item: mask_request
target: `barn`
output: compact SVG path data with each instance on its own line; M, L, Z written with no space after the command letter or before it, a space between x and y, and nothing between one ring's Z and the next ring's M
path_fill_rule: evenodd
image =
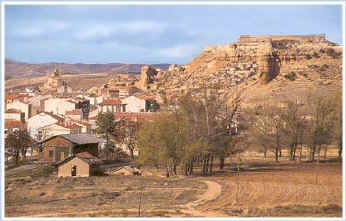
M64 159L82 152L87 152L94 156L98 157L98 146L100 142L103 142L103 140L92 135L88 134L62 134L51 137L47 139L42 142L43 146L43 150L39 159L44 162L50 162L55 163L64 160Z
M58 168L58 177L86 177L99 174L102 173L102 169L100 167L101 162L102 164L102 160L101 160L87 152L82 152L72 156L71 156L61 161L56 164Z

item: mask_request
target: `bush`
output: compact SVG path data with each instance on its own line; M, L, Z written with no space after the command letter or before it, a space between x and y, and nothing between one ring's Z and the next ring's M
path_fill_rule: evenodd
M295 72L291 72L284 75L285 78L290 80L293 81L297 78L297 76Z
M312 56L309 54L307 54L306 57L306 59L310 60L311 58L312 60Z
M328 48L327 51L327 55L333 58L336 58L340 56L341 54L335 52L335 50L331 48Z
M314 52L313 55L314 58L320 58L320 55L316 52Z

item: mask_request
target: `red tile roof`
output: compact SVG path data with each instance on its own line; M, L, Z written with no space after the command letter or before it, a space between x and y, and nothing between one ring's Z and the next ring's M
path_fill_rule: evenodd
M88 159L99 159L88 152L80 152L82 153L77 153L76 156L81 158Z
M79 124L89 127L91 126L91 123L84 121L76 120L72 120L70 121L77 123L75 124Z
M64 115L80 115L81 113L82 112L78 109L74 109L76 110L66 111L66 114Z
M152 120L158 115L155 113L149 113L146 112L142 113L114 113L114 117L116 120L119 119L124 118L128 120L135 121Z
M118 98L114 99L109 99L105 100L101 103L99 104L102 105L115 105L122 104L121 100Z
M65 128L72 129L77 129L81 128L81 127L75 124L71 124L69 125L62 123L57 123L55 124Z
M17 99L27 97L28 97L28 98L33 96L26 94L12 93L14 94L9 94L5 95L5 99Z
M19 128L21 127L21 122L16 120L5 120L5 127L6 129Z
M52 113L46 112L42 112L44 113L48 115L49 115L54 118L60 122L64 122L65 119L64 118L59 116Z
M5 114L6 113L21 113L21 111L17 109L12 109L14 108L6 110Z

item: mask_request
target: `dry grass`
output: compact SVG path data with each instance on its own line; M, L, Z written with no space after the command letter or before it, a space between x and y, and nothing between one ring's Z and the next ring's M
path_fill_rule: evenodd
M283 164L269 164L258 167L254 166L237 174L236 172L230 170L217 174L213 180L221 184L223 188L222 194L217 200L212 203L201 206L199 210L223 210L226 215L233 216L244 216L248 217L255 216L294 216L327 217L331 216L338 217L342 216L342 168L341 163L321 163L318 167L314 164L309 163L298 164L281 163Z
M10 217L133 217L138 216L138 202L140 194L142 194L142 201L141 216L148 217L195 217L199 216L240 217L342 217L342 166L341 162L329 160L318 164L305 162L299 164L285 160L279 163L273 163L272 159L263 160L253 154L245 153L247 160L242 163L240 173L236 171L234 161L228 161L223 171L214 167L215 175L211 177L201 177L197 175L199 168L195 169L196 175L191 177L177 177L169 178L158 176L161 172L153 168L150 172L157 175L141 177L135 176L121 176L117 175L100 177L78 178L57 178L53 176L22 179L12 175L6 177L5 196L5 216ZM221 194L212 200L205 200L199 204L192 203L200 198L207 191L206 180L221 184ZM187 205L194 205L190 209Z

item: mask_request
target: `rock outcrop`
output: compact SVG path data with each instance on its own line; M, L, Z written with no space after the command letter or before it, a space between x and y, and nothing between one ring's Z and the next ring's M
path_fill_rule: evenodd
M146 65L141 68L141 74L140 79L137 83L136 81L136 86L141 89L144 90L150 89L150 84L154 83L155 78L158 73L157 69L154 68L148 65Z
M160 71L156 74L148 73L151 69L147 67L142 71L141 82L141 86L146 88L154 94L164 94L170 96L177 96L188 90L202 88L217 88L221 91L228 91L235 86L253 83L260 85L266 85L273 80L277 81L278 79L287 82L296 81L315 81L316 78L323 79L323 77L340 80L342 67L342 47L326 40L324 35L269 35L257 36L241 35L237 42L219 46L209 46L204 49L202 53L195 58L187 65L171 65L167 71ZM329 66L320 73L318 68L324 65ZM312 71L311 67L316 67Z

